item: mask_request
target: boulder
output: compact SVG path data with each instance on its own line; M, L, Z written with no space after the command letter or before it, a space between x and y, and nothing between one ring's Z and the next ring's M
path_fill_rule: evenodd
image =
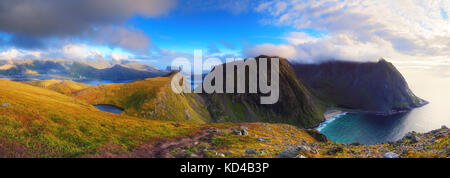
M392 152L387 152L384 154L384 158L399 158L401 157L397 154Z
M221 157L225 157L225 154L221 153L216 153L217 156Z
M408 133L407 133L404 138L409 139L410 139L412 143L417 143L419 140L419 138L412 132Z
M296 147L289 147L287 148L282 150L278 155L279 158L293 158L297 156L298 155L298 151Z
M338 153L343 152L343 148L340 146L336 146L338 147L331 148L328 152L329 155L334 155Z
M247 149L244 153L244 154L249 155L259 155L259 153L254 149Z
M304 145L301 145L297 146L291 146L287 148L282 150L278 155L279 158L295 158L300 153L308 153L317 154L317 151L314 149L310 147Z
M295 157L296 158L307 158L303 155L300 154Z
M242 126L241 126L238 128L233 130L233 133L237 135L247 135L249 134L247 130L249 128Z
M242 132L239 130L235 129L234 131L233 129L233 133L237 135L242 135Z

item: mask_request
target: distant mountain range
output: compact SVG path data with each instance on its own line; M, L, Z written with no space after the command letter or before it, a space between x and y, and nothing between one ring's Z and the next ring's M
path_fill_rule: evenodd
M153 77L169 73L165 71L161 71L151 66L129 61L58 61L54 60L40 61L15 61L4 64L0 67L0 73L8 75L53 75L75 79L124 80L139 80L145 78L153 78L135 82L123 84L105 85L93 87L69 81L61 82L47 81L43 82L33 81L27 83L37 86L53 90L92 104L109 104L118 106L125 109L125 113L140 117L178 121L189 120L197 122L260 122L286 123L302 127L313 127L325 119L323 115L329 107L373 112L384 114L390 114L420 106L427 102L413 94L399 71L390 63L383 59L378 62L372 62L360 63L335 61L318 64L291 64L287 59L276 57L280 59L279 78L280 93L278 103L267 105L260 104L260 98L267 94L257 93L242 93L183 94L179 96L171 93L169 84L173 74L157 78ZM270 56L257 56L257 61L261 58L273 58ZM245 83L248 87L248 77ZM232 77L227 74L226 78Z
M49 78L54 78L76 80L86 79L87 80L136 80L160 76L168 74L168 71L162 71L153 66L132 61L125 60L119 61L109 61L103 60L91 61L59 60L11 60L9 61L0 61L0 75L10 78L25 78L29 77L52 76Z

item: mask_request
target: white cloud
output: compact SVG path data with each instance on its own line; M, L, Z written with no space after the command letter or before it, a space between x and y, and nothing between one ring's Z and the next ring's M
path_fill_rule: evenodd
M29 59L40 58L41 56L41 52L39 51L25 51L19 50L15 48L13 48L3 51L0 52L0 60L8 60L25 59Z
M125 54L119 53L112 53L111 55L111 59L114 60L118 61L122 60L126 60L130 58L130 56Z
M314 42L318 40L320 38L316 38L311 36L304 32L291 32L288 37L285 37L286 40L292 44L296 45L310 42Z
M90 48L87 45L83 44L68 44L64 46L63 46L61 50L62 56L63 56L68 59L80 60L91 59L92 59L102 54L97 50L88 49Z
M12 49L10 49L6 51L0 52L0 59L3 60L11 60L16 58L21 57L23 56L22 52L21 52L18 50L14 48Z
M290 45L279 45L267 44L263 44L261 45L257 45L252 48L248 48L244 50L244 55L251 57L255 57L256 56L261 55L278 56L286 58L294 58L298 55L297 54L296 48Z
M313 29L327 33L326 37L316 38L300 32L293 32L286 36L287 44L269 46L268 44L258 45L254 49L249 49L245 51L257 51L257 49L272 47L272 49L266 49L272 53L276 50L280 50L279 55L286 53L286 49L296 48L295 55L292 59L303 61L317 61L329 59L362 60L372 60L382 56L396 60L407 59L413 59L450 58L450 19L442 17L441 9L450 13L450 1L444 0L427 1L411 0L380 0L376 1L368 0L323 0L309 1L285 0L286 8L278 8L274 4L281 1L273 1L262 3L254 10L266 15L264 22L269 22L274 25L289 26L299 29ZM284 9L281 13L277 12Z

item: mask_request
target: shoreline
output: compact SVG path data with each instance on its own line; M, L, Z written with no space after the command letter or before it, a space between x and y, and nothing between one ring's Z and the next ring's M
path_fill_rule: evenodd
M324 112L322 116L324 118L321 121L313 126L305 128L306 129L313 129L317 130L318 126L319 127L328 120L335 117L336 116L342 114L348 113L348 111L341 110L335 109L326 109L326 111Z
M323 115L323 120L312 127L306 128L309 129L316 129L322 125L324 123L331 118L333 118L337 115L349 113L353 113L372 114L379 115L383 116L390 115L400 114L408 112L416 108L422 107L428 104L429 104L429 102L424 100L423 101L420 105L404 110L392 110L388 112L368 111L361 110L343 109L336 109L334 108L326 109Z
M341 110L337 110L333 109L334 110L327 110L323 115L324 119L327 120L337 115L345 113L345 112Z

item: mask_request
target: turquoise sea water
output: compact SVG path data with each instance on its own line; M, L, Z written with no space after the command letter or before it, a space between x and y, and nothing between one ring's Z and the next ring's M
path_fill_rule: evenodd
M443 125L450 126L450 77L446 76L439 76L424 72L411 71L403 73L407 80L412 91L418 96L430 102L429 104L412 110L410 112L388 116L384 116L369 114L364 114L350 113L339 115L326 121L320 125L317 129L333 141L341 143L347 143L358 142L364 144L374 144L397 140L402 138L408 132L414 131L423 133L439 128Z
M402 138L409 130L418 130L415 126L410 124L414 123L412 118L409 113L398 114L389 116L384 116L369 114L348 113L335 117L335 119L327 123L322 124L322 127L317 129L322 133L335 142L344 143L350 143L357 142L365 144L373 144L396 140Z

